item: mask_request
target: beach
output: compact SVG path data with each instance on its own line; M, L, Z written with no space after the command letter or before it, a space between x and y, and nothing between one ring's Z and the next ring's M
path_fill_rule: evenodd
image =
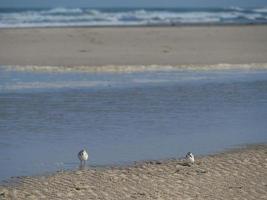
M149 161L137 163L130 166L99 168L89 168L73 171L62 171L52 175L32 177L24 177L18 178L17 182L4 186L0 186L0 199L110 199L118 200L123 199L251 199L267 199L267 145L252 145L240 149L236 149L213 155L205 156L196 156L196 162L192 165L187 165L183 159L175 159L159 161Z
M80 28L26 28L0 29L0 65L25 65L48 66L88 66L125 65L183 65L218 64L222 63L237 64L267 63L267 25L225 25L206 26L186 26L164 27L118 27Z
M21 165L30 176L12 177L8 183L0 182L0 199L178 199L267 199L267 144L248 146L215 154L218 149L226 149L241 144L266 142L266 86L266 77L265 72L267 60L267 25L207 25L162 26L100 27L0 28L0 64L2 75L0 105L4 105L0 111L3 115L4 126L0 127L0 131L7 133L2 135L4 150L1 159L3 180L15 173L22 173ZM75 151L83 145L93 151L94 163L120 163L136 160L136 164L101 167L90 167L90 151L87 169L76 170ZM196 163L188 166L183 159L168 159L168 155L179 153L178 158L189 148L202 151L200 156L196 151ZM187 69L191 66L194 71L172 71L174 66ZM237 68L241 71L221 72L220 70ZM90 72L140 72L136 73L90 73ZM153 157L166 159L151 161L145 159ZM19 152L27 157L18 159L17 147ZM253 69L254 65L258 70L248 72L243 69ZM34 176L30 175L44 171L49 172ZM56 172L57 168L70 169ZM220 69L216 73L209 69ZM20 72L20 68L24 70L30 73ZM10 160L15 164L9 167ZM66 71L75 73L57 73ZM205 69L200 72L195 69ZM164 72L164 68L171 69ZM157 73L146 73L152 71Z

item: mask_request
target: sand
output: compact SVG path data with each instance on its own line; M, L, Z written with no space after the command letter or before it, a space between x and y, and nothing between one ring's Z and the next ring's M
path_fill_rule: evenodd
M18 183L9 184L5 186L0 186L0 199L8 199L12 198L23 199L107 199L111 200L144 199L213 199L250 199L267 199L267 145L255 145L240 149L237 149L214 155L200 157L196 156L196 163L190 166L184 164L183 160L175 159L163 161L143 162L129 166L98 169L92 169L88 168L83 170L59 172L53 175L48 176L28 177L21 178Z
M118 65L169 65L192 64L209 64L228 63L232 64L255 63L267 63L267 25L240 25L238 26L192 26L170 27L134 27L122 28L118 27L86 28L35 28L13 29L0 29L0 65L38 65L61 66L78 66L82 65L89 66Z

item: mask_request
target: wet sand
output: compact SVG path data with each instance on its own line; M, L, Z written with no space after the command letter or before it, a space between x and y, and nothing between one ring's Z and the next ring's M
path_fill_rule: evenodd
M0 186L0 199L86 199L112 199L116 200L137 199L233 199L267 199L267 145L255 145L244 148L233 150L219 154L201 157L196 156L196 163L190 166L184 165L184 160L173 160L144 162L130 166L99 169L86 169L74 171L59 172L53 175L48 176L30 177L21 178L18 183Z
M0 65L31 65L70 66L77 66L130 65L151 65L155 64L160 65L203 64L210 64L227 63L234 64L267 63L267 25L240 25L238 26L192 26L170 27L126 27L122 28L118 27L86 28L46 28L0 29Z

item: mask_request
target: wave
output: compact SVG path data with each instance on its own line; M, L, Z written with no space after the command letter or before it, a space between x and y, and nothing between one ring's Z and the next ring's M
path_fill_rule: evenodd
M267 7L263 7L265 8L261 8L253 9L254 12L265 13L267 13Z
M43 14L79 14L83 12L82 9L78 8L68 9L69 8L60 7L59 8L55 8L45 11L40 12Z
M254 23L267 23L267 8L265 7L254 9L245 9L238 7L232 7L228 8L208 9L129 9L100 9L78 8L63 8L41 9L0 9L0 27L45 27L68 26L112 26L117 25L121 26L142 25L174 25L196 23Z
M231 6L230 9L236 11L245 11L245 9L237 6Z
M213 70L253 70L260 69L267 70L267 63L261 63L239 64L235 64L219 63L221 64L207 65L118 65L96 66L70 66L72 67L64 66L38 66L34 65L20 66L0 66L4 70L12 71L37 72L60 73L76 72L97 73L124 73L145 72L168 71L179 71L190 70L194 71Z

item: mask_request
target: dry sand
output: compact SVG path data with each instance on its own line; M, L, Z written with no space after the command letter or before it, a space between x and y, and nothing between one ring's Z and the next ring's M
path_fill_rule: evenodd
M18 183L5 186L0 186L0 199L8 199L12 198L23 199L106 199L110 200L145 199L176 199L242 199L255 199L260 200L267 199L267 145L257 145L238 150L234 150L215 155L200 157L196 157L197 161L193 166L184 166L182 160L173 160L142 163L127 167L99 169L87 169L75 171L59 172L51 176L33 177L26 177L21 179Z
M36 28L14 29L0 29L0 65L34 65L71 66L84 65L88 66L111 65L149 65L153 64L164 65L195 64L209 64L228 63L232 64L255 63L267 63L267 25L241 25L239 26L204 26L160 27L135 27L121 28L117 27L113 28L109 27L97 28Z

